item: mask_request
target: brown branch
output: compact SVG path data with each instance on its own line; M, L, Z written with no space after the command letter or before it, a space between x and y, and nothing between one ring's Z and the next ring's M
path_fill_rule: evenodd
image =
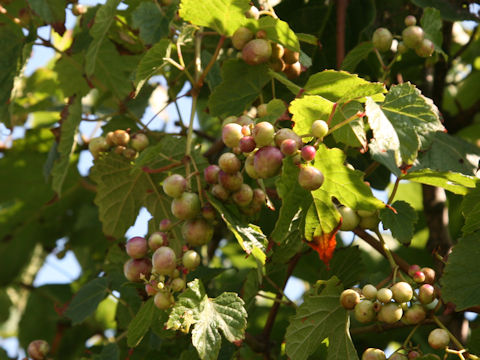
M386 258L388 257L380 242L364 230L359 228L352 231L361 238L381 254ZM408 274L408 270L410 266L406 261L395 253L391 253L392 256L395 262L403 272Z
M397 322L392 324L382 323L376 323L368 326L364 326L356 328L352 328L350 331L351 335L354 335L368 333L381 333L393 329L412 327L416 326L416 324L406 324L402 322ZM427 319L422 322L422 325L426 325L435 323L433 319Z
M337 20L336 25L336 61L337 69L340 69L342 63L345 56L345 32L346 12L348 4L348 0L337 0L336 15Z
M223 34L220 38L215 51L210 60L210 61L205 68L202 73L200 77L196 83L194 87L198 89L202 87L206 76L209 72L215 63L226 38Z

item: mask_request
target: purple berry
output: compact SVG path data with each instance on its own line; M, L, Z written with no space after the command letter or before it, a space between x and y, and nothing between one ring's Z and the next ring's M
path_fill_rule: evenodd
M162 246L155 251L152 257L153 270L157 273L161 275L170 275L176 267L176 255L174 251L170 247Z
M301 166L300 171L298 177L298 182L300 186L307 190L312 191L320 188L324 181L324 177L321 171L317 169L312 166Z
M130 259L125 263L123 268L125 277L130 281L134 282L138 282L142 280L142 275L147 279L150 275L152 267L152 264L150 260L145 258L141 259Z
M137 236L137 237L130 238L127 242L126 247L126 251L128 255L132 258L137 259L141 258L145 256L148 250L147 242L145 238Z
M238 191L243 183L243 177L241 173L240 172L232 173L234 174L229 174L223 171L219 171L219 182L226 190L231 191Z
M249 153L256 149L256 144L254 138L251 136L245 136L240 140L239 144L240 150L244 153Z
M170 219L162 219L159 224L159 230L162 231L168 231L172 223Z
M232 194L232 198L235 203L240 206L246 206L251 203L251 202L253 198L253 191L250 186L246 184L242 184L239 190L236 192Z
M266 146L256 151L254 158L254 168L256 172L260 178L269 178L274 176L278 174L280 170L282 165L283 155L280 150L276 147L272 146Z
M214 230L213 226L205 220L201 218L192 220L185 221L182 227L182 235L186 242L191 246L199 246L203 245L207 243L211 240L213 236Z
M218 172L220 171L220 167L216 165L210 165L204 169L204 178L206 182L210 184L214 184L218 183Z

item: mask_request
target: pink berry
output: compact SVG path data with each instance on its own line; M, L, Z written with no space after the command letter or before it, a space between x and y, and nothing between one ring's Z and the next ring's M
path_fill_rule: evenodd
M312 191L316 190L316 189L320 188L324 181L324 177L321 171L317 169L312 166L302 166L299 173L298 178L298 182L300 186L307 190Z
M219 166L221 170L225 172L230 174L238 172L241 168L241 162L235 154L228 152L221 155L218 161Z
M242 173L238 172L231 174L225 172L221 170L219 173L219 182L226 190L231 191L238 191L243 183L243 178Z
M168 237L167 233L163 232L155 232L150 235L150 236L148 240L148 247L152 250L154 251L160 247L166 245L168 242Z
M150 276L152 265L150 260L145 258L140 259L131 259L127 261L124 265L124 274L128 281L137 282L141 281L142 274L146 278Z
M281 143L280 148L280 149L283 154L288 156L291 155L295 154L298 150L298 145L296 141L292 139L286 139Z
M244 136L240 141L239 146L241 151L245 153L249 153L256 149L256 144L254 138L251 136Z
M213 226L205 220L201 218L185 221L182 227L182 235L186 242L191 246L199 246L203 245L207 243L212 239L214 230Z
M263 39L254 39L245 44L242 50L242 58L247 64L252 65L256 65L260 64L265 63L269 60L272 53L271 46L267 40Z
M256 151L254 159L254 167L255 171L259 176L261 178L269 178L274 176L278 174L281 168L282 164L283 155L280 150L276 147L272 146L266 146Z
M302 158L306 161L312 161L315 157L316 151L315 147L314 147L310 145L306 145L308 146L304 146L301 150L301 154Z
M148 250L147 242L145 238L137 236L137 237L130 238L127 242L126 247L126 251L128 255L132 258L137 259L141 258L145 256Z
M210 184L214 184L218 183L218 174L220 170L220 167L216 165L210 165L204 169L204 178L206 182Z
M162 246L155 251L152 257L153 270L157 273L161 275L167 275L171 274L176 267L176 256L174 251L170 247Z

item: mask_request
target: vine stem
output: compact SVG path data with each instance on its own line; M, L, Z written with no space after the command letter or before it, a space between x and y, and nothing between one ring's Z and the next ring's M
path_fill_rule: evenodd
M334 127L330 128L328 132L325 136L327 136L331 134L334 131L346 125L352 121L365 115L365 114L360 112L356 114L333 126ZM329 119L328 123L330 123L331 119L333 116L334 111L335 111L336 104L335 102L331 117Z
M409 342L418 328L419 328L420 324L417 324L410 332L405 340L402 345L402 348L406 348Z
M391 204L395 196L398 189L399 184L400 180L400 179L398 176L395 182L394 186L390 195L388 199L387 204Z
M381 244L385 252L387 258L393 270L394 269L398 266L397 265L394 259L390 250L386 244L379 230L377 228L374 232L378 237Z

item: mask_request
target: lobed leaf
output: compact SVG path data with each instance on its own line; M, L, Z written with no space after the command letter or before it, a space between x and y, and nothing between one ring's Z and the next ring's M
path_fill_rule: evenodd
M259 19L258 24L258 30L264 30L267 34L268 39L274 42L279 43L290 50L298 52L300 51L300 47L298 39L295 33L292 31L287 23L277 18L274 18L270 16L264 16Z
M155 44L163 38L167 38L169 31L169 24L176 10L176 6L169 6L165 11L161 11L158 5L152 2L143 2L132 12L132 23L135 28L139 29L141 39L147 44Z
M106 297L108 286L108 279L104 277L102 278L95 278L83 286L76 294L66 310L65 315L71 319L72 319L74 325L81 323L89 316L94 313L100 303Z
M144 302L135 316L128 326L127 341L127 345L130 347L137 347L147 332L150 328L153 322L157 320L159 314L159 310L154 305L153 297Z
M462 228L463 234L466 235L474 232L480 229L480 183L477 182L475 189L470 190L465 196L462 201L461 206L461 212L465 218L465 222Z
M164 59L167 55L167 51L169 47L169 42L167 39L163 39L147 51L140 61L137 68L135 81L136 87L136 94L137 96L143 86L149 79L151 77L160 73L160 72L166 63Z
M385 229L390 229L394 238L396 238L400 243L409 244L414 235L415 225L418 220L418 216L415 210L409 203L399 200L390 205L395 209L396 213L391 209L386 207L380 211L379 215Z

